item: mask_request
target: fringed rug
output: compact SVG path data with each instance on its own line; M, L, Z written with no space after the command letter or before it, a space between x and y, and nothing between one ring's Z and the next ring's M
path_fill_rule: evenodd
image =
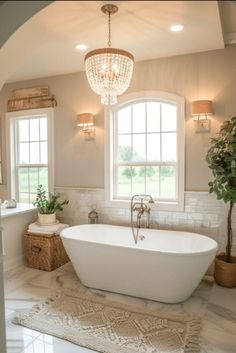
M29 311L21 313L14 319L14 323L19 324L31 329L67 340L75 344L86 347L99 352L106 353L175 353L199 352L198 340L200 331L200 319L173 315L163 316L163 313L157 313L148 309L116 302L112 302L95 294L88 295L70 290L71 291L62 291L44 302L35 306Z

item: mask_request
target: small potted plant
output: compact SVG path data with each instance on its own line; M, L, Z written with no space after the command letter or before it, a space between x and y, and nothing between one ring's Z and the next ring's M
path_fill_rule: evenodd
M33 205L37 207L38 211L38 223L42 225L46 225L55 224L56 222L56 211L61 211L63 210L63 206L68 204L70 202L67 200L62 201L64 202L59 202L60 194L55 194L49 193L49 195L47 198L47 193L43 186L39 185L37 189L37 195L36 199L33 203Z
M232 228L232 213L234 205L236 202L236 117L231 118L233 119L224 122L217 137L211 139L211 146L206 156L206 160L214 176L214 180L208 184L210 188L208 192L216 194L218 200L222 200L226 203L229 203L229 207L227 221L227 240L226 251L225 253L221 253L216 257L215 264L215 272L214 274L216 283L225 287L236 287L236 257L232 255L232 241L233 237Z

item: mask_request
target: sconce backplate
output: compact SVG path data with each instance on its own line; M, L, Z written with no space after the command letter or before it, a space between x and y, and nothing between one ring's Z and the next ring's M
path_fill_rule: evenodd
M96 135L96 129L94 128L89 128L86 132L84 131L83 130L84 136L85 141L90 141L95 139Z
M195 127L195 132L198 133L209 133L210 131L210 120L208 119L204 120L196 120L194 121Z

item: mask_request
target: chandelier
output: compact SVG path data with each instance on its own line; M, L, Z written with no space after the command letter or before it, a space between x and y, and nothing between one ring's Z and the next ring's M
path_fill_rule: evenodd
M134 63L134 58L132 54L124 50L111 47L111 15L118 11L118 7L112 4L107 4L101 7L101 11L107 15L108 15L108 47L94 50L88 53L85 57L85 67L87 78L92 90L99 95L101 95L101 104L110 105L117 103L117 96L123 94L129 86L132 75Z

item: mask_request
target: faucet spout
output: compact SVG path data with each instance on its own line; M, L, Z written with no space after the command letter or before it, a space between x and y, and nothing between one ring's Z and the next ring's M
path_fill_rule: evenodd
M149 205L154 203L154 201L151 195L148 195L143 194L139 195L134 195L131 200L131 224L133 236L135 244L139 243L138 242L139 236L139 231L141 227L142 216L145 215L145 228L149 228L150 224L150 207ZM134 222L134 214L138 214L136 216L136 222Z

